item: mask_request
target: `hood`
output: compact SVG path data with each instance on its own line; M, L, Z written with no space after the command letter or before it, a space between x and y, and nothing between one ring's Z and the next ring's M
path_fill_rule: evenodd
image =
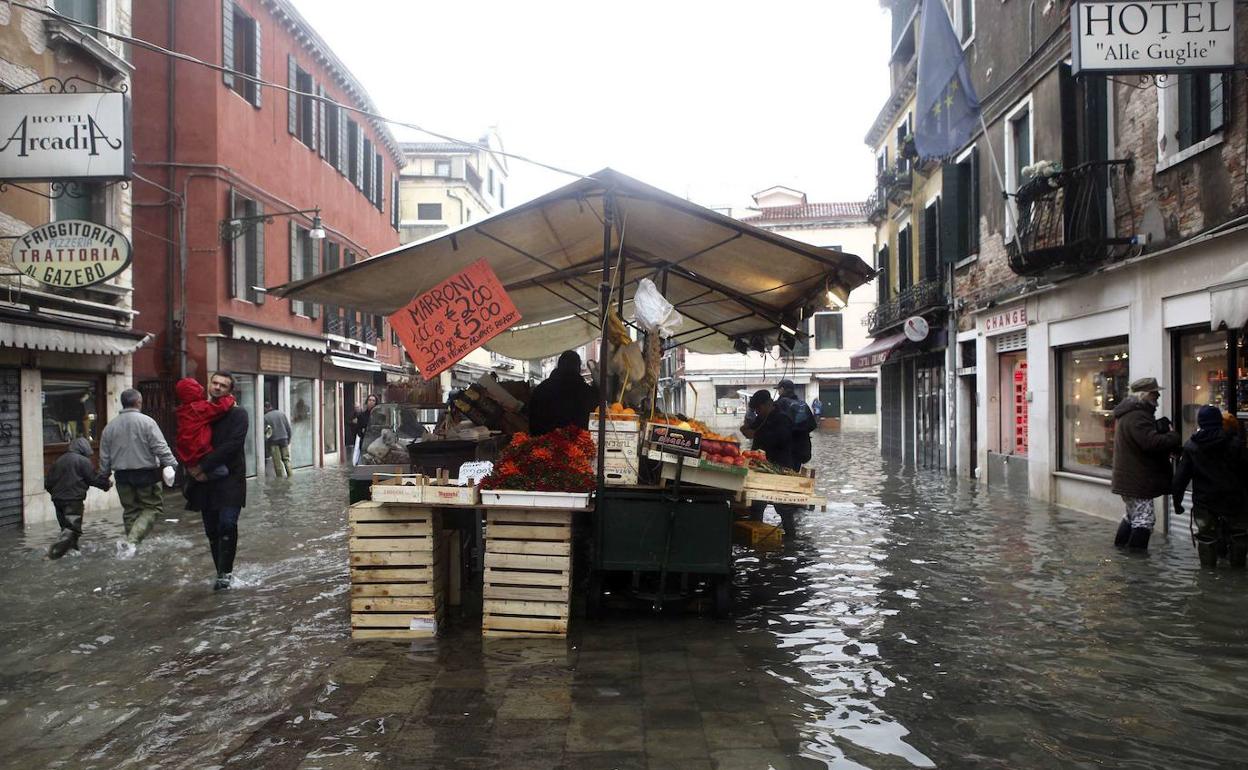
M1231 441L1231 436L1220 428L1210 429L1200 429L1194 433L1189 441L1189 448L1195 451L1216 450L1221 450L1223 446Z
M188 377L179 380L175 385L175 393L179 403L187 403L205 399L206 395L203 387L197 380Z
M83 437L78 437L70 443L69 451L74 452L89 458L94 454L89 440Z
M1156 412L1156 406L1142 400L1136 396L1127 396L1113 411L1113 417L1117 419L1134 410L1142 410L1147 411L1150 415Z

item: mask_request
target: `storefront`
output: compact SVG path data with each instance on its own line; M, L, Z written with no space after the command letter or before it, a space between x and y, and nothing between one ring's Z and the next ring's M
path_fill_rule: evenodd
M878 338L851 357L851 364L856 370L879 366L879 442L882 457L928 469L946 469L951 457L950 449L947 345L948 333L940 327L922 335L921 339L909 340L904 332Z
M979 403L985 405L982 428L986 453L983 475L990 486L1004 486L1025 494L1028 487L1029 444L1031 412L1030 368L1028 361L1028 314L1025 301L1016 303L983 315L976 324L983 336L984 381Z
M1187 436L1196 430L1196 413L1201 405L1212 404L1227 412L1235 412L1241 420L1248 418L1248 361L1245 357L1248 352L1245 348L1245 333L1240 330L1230 331L1226 330L1212 331L1206 325L1172 330L1173 340L1175 383L1172 408L1183 435Z
M369 393L379 392L374 380L382 370L382 365L375 360L342 352L332 352L323 359L321 366L320 437L323 461L326 465L350 462L355 437L348 435L348 423Z

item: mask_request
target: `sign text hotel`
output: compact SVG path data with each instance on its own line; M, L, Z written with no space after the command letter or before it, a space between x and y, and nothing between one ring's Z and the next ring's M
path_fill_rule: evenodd
M42 93L0 95L0 179L16 181L89 180L113 180L130 178L131 172L130 114L126 95L120 92L54 94Z
M1156 73L1191 70L1229 68L1235 64L1235 0L1148 0L1144 2L1131 2L1123 0L1077 0L1071 15L1074 71Z

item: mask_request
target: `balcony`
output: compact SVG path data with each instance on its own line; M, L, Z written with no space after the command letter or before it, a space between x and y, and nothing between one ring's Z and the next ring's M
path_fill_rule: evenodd
M885 201L900 205L910 196L912 184L912 174L910 164L904 160L900 160L895 165L880 172L877 177L877 189L882 191Z
M865 316L864 323L871 335L903 321L910 316L919 315L932 310L945 307L947 303L944 282L939 279L926 280L901 290L896 296L885 302L880 303Z
M465 178L471 188L480 196L482 187L482 179L479 173L473 168L471 164L465 164L466 173Z
M872 225L877 225L887 217L888 206L887 193L881 188L877 188L868 198L866 202L866 208L868 220Z
M375 329L370 325L349 320L335 314L325 314L323 324L323 333L335 335L373 345L377 343L377 335Z
M1007 246L1009 265L1012 271L1021 276L1054 278L1078 273L1123 254L1134 241L1134 226L1127 181L1133 170L1132 160L1109 160L1084 163L1051 176L1033 179L1022 186L1014 196L1018 209L1017 238Z

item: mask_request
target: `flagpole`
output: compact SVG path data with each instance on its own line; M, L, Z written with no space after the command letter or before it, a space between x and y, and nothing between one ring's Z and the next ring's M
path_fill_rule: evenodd
M976 111L984 136L984 141L987 147L991 163L1005 202L1005 213L1007 222L1012 235L1012 240L1017 239L1018 234L1015 219L1015 213L1011 205L1008 194L1005 189L1004 180L998 160L983 114L982 107Z

